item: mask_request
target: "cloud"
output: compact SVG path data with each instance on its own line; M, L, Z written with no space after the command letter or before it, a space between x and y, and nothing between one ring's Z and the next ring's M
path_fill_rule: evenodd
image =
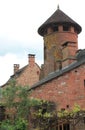
M33 53L32 51L34 51L34 53L39 52L41 52L43 45L42 43L38 41L39 42L35 41L36 42L30 41L22 41L14 40L6 36L7 37L3 36L0 36L0 55L4 55L9 52L10 53L20 54L26 52L24 51L29 51L27 52L31 51Z
M13 73L13 64L15 63L24 62L22 58L22 60L17 57L17 55L13 54L7 54L3 56L0 56L0 85L4 84L7 80L8 82L8 80Z
M17 58L16 55L11 54L7 54L3 56L0 56L0 84L4 84L9 78L11 74L12 76L13 72L13 65L12 65L14 61L16 61Z

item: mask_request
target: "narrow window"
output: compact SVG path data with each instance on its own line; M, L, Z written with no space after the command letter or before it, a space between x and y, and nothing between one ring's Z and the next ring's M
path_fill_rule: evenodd
M64 124L63 126L63 130L70 130L70 128L69 124Z
M83 117L84 123L85 125L85 117Z
M65 26L65 24L63 27L63 31L69 31L69 26Z
M85 79L84 81L84 88L85 86Z
M58 26L54 26L53 29L54 32L58 31Z
M59 130L63 130L61 125L60 124Z
M5 107L4 106L0 106L0 121L3 121L5 118Z
M69 108L69 105L66 105L67 108Z

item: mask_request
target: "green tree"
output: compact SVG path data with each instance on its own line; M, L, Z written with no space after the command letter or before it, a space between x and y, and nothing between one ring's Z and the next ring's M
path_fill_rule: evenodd
M22 86L24 87L17 85L15 80L14 80L10 81L10 82L8 86L6 86L6 88L2 90L2 103L5 107L6 111L6 116L7 118L4 122L3 120L0 126L0 130L27 130L28 126L29 122L28 124L29 121L28 121L30 113L30 108L37 103L38 103L38 101L34 99L31 99L30 97L31 91L28 91L29 87L28 89L28 86Z

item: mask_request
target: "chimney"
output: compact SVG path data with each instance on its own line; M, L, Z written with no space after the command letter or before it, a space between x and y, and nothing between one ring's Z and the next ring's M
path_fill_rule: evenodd
M62 66L63 67L67 66L76 60L75 55L76 55L77 47L77 43L76 42L72 42L68 41L70 42L66 42L61 46L63 47L62 50L63 55Z
M20 64L14 64L14 74L18 71L20 66L18 65Z
M28 54L28 59L29 65L33 66L35 62L35 55L33 54Z

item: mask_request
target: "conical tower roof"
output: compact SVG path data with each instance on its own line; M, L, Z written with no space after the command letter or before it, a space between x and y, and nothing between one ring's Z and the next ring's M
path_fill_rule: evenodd
M82 29L80 25L73 20L71 18L58 8L45 22L39 27L38 32L42 37L44 34L44 32L48 26L55 25L61 25L59 24L66 25L64 24L69 25L70 25L74 26L77 33L79 34L80 33Z

